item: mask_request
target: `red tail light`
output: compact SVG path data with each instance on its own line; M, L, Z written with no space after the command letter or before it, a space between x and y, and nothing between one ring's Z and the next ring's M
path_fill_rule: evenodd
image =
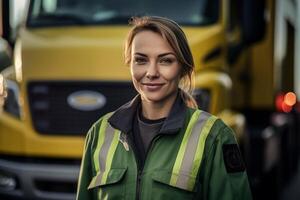
M289 92L285 94L284 99L284 103L287 105L291 106L291 107L295 105L297 101L296 96L296 94L292 92Z
M287 93L281 93L278 95L277 95L275 103L276 105L276 109L281 112L285 112L287 113L292 111L293 107L297 102L296 94L293 92L289 92Z

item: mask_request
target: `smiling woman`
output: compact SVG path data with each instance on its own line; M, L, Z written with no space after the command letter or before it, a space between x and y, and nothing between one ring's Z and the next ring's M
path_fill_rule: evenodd
M160 200L191 199L214 200L251 199L251 195L244 164L232 130L216 117L197 108L195 101L191 95L194 66L193 58L184 33L176 22L166 18L145 16L132 19L131 23L133 27L128 35L125 46L125 63L130 66L132 81L138 94L134 99L111 113L105 115L94 124L87 135L82 162L77 194L77 199L131 199L143 200L150 199Z
M169 111L177 95L178 86L181 76L181 67L171 46L157 33L150 31L144 31L137 34L134 38L132 45L131 73L134 86L140 95L144 104L142 104L143 115L150 119L155 119L165 117L167 116L168 112L162 114L156 111L164 110ZM143 38L149 38L146 40Z

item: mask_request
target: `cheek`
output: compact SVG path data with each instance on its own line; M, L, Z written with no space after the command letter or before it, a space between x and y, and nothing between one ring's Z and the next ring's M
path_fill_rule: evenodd
M132 70L132 67L131 69L131 74L132 82L134 86L134 88L135 88L137 92L141 92L141 86L140 81L141 83L142 76L140 72L136 70Z
M134 87L137 92L141 91L140 90L140 88L138 82L134 79L132 79L132 82Z
M177 68L173 68L171 71L170 69L163 71L165 72L160 73L163 74L165 79L168 81L177 82L179 83L181 77L180 72L181 71Z
M131 66L130 71L131 69L131 73L132 81L136 83L137 82L138 82L143 78L144 74L144 70L140 69L139 69L136 67Z

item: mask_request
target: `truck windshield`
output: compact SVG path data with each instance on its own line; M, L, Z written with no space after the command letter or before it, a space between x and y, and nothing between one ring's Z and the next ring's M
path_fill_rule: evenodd
M182 25L205 25L213 23L218 19L219 5L219 0L150 0L71 0L31 0L27 21L27 26L31 27L52 26L79 25L123 24L127 24L130 17L135 16L147 15L162 16L170 18Z

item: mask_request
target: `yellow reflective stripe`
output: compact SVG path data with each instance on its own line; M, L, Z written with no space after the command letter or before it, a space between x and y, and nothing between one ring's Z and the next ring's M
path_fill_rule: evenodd
M101 200L108 200L108 194L107 193L103 193L101 189L100 189L98 193L98 199Z
M178 187L184 189L188 189L188 183L191 178L195 178L196 177L192 177L190 173L191 173L193 165L194 157L195 157L199 139L201 131L210 115L209 114L205 112L201 112L201 113L192 129L192 132L190 137L189 138L187 146L185 150L184 155L181 166L180 171L176 185Z
M213 125L217 118L212 116L208 113L197 110L193 115L189 123L186 131L183 138L174 164L170 181L170 185L191 191L193 190L202 159L205 146L206 139Z
M191 118L185 133L179 149L175 163L173 167L172 174L170 181L170 184L174 186L176 185L178 178L178 177L184 156L185 151L190 137L192 132L192 129L197 121L201 112L200 110L196 110L193 114Z
M108 153L106 158L106 162L105 171L104 171L101 183L103 184L106 183L107 177L109 172L111 168L111 165L113 160L114 154L116 150L119 140L119 136L121 132L119 130L115 130L114 132L114 136L113 137L112 142L108 151Z
M100 171L99 166L100 165L99 161L98 157L99 159L100 150L104 142L105 136L105 132L107 125L108 125L107 120L109 117L108 115L105 115L103 118L98 135L98 140L96 149L93 156L93 161L96 172L98 172Z
M106 182L110 168L111 168L112 160L118 144L118 140L120 132L119 130L115 130L108 122L108 118L110 117L112 113L108 113L110 114L105 115L102 120L99 132L97 145L96 149L93 155L94 166L96 171L98 174L96 178L93 182L95 183L93 184L103 184Z
M201 164L205 146L206 140L209 133L213 125L217 119L215 116L210 116L201 131L197 147L196 153L194 157L193 166L191 172L191 177L195 177L190 179L189 179L187 188L191 191L194 187L197 174Z

